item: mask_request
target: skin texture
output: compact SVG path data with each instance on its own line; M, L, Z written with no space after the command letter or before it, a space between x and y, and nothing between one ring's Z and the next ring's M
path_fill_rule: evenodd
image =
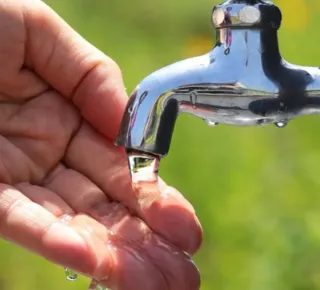
M98 280L111 289L124 290L131 289L158 290L199 290L200 279L198 272L190 257L200 246L202 238L202 229L192 207L180 193L160 180L159 184L145 182L131 185L124 149L113 146L127 99L120 70L116 63L82 38L43 2L34 0L0 0L0 40L0 68L0 237L19 245L59 265L69 267L78 272Z

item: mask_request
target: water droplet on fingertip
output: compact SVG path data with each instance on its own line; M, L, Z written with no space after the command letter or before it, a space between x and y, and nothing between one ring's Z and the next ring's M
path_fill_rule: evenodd
M61 216L60 218L60 222L62 222L64 224L68 225L71 220L72 220L72 216L66 214L66 215Z

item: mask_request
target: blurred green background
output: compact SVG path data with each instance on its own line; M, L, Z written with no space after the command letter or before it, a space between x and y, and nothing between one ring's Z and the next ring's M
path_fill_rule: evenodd
M170 153L161 163L161 175L170 184L178 188L193 203L204 228L204 245L195 257L201 273L203 290L309 290L320 289L320 132L320 117L306 117L293 121L284 129L277 129L274 125L263 128L236 128L228 126L209 127L201 120L188 116L180 116L177 123ZM81 34L104 52L116 60L122 69L129 94L139 81L154 70L181 59L207 52L214 44L214 32L210 21L212 7L219 1L211 0L60 0L47 0L49 4ZM0 241L0 290L29 290L86 289L88 280L82 277L75 283L70 283L65 280L63 269L10 244ZM283 24L279 34L281 52L288 61L305 65L320 65L319 42L320 16L320 5L318 0L279 0L274 2L279 5L283 13Z

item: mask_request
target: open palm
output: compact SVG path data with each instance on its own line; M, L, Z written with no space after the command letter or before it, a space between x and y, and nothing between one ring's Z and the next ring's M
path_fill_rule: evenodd
M170 289L199 290L199 273L187 254L192 254L199 248L201 241L201 228L192 207L181 194L161 181L159 185L140 184L134 191L131 186L124 150L113 145L127 99L120 70L114 62L84 40L41 1L33 0L0 1L0 97L0 236L32 251L55 263L72 268L79 272L102 281L108 287L122 290L131 289L158 290Z

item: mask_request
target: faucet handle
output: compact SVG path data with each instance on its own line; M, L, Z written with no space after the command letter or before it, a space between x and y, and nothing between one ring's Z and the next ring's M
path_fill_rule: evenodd
M223 28L231 28L229 27L239 28L243 27L244 28L252 27L259 28L273 28L277 29L280 28L282 17L280 9L275 5L272 2L260 0L228 0L222 4L215 6L212 13L212 18L213 24L216 29Z

